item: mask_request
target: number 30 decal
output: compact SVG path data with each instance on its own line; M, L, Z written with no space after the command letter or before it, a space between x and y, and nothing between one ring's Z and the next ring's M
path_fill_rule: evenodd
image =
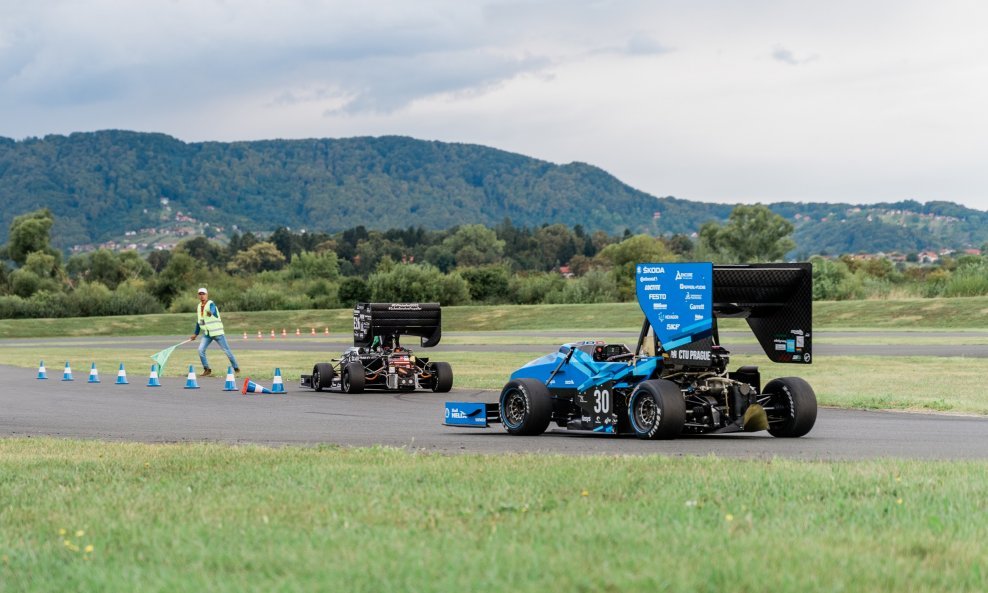
M608 414L611 412L611 392L607 388L603 389L595 389L593 393L595 399L594 412Z

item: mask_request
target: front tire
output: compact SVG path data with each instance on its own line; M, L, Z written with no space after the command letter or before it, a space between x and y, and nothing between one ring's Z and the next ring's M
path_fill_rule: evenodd
M795 438L803 436L811 430L815 423L817 412L817 402L814 390L804 379L796 377L785 377L772 380L764 387L763 394L770 396L769 405L772 409L768 415L769 425L768 432L775 437L786 438Z
M363 392L365 383L365 379L364 368L362 364L358 362L349 362L342 370L340 383L342 392L350 394L358 394Z
M432 362L434 378L432 389L433 392L440 392L445 393L451 390L453 383L453 372L450 364L445 362Z
M548 428L552 414L552 402L551 395L547 387L541 382L531 379L516 379L508 382L502 390L499 400L499 413L501 421L509 434L529 436L542 434Z
M681 434L686 420L685 399L678 385L670 381L661 379L644 381L637 386L630 399L628 409L630 424L637 437L645 440L664 439L671 439Z
M335 375L335 371L332 365L328 363L319 363L314 366L312 373L312 385L315 391L319 392L330 388L333 379Z

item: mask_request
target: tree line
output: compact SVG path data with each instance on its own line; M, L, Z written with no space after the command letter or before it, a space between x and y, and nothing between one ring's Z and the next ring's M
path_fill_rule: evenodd
M694 238L681 234L658 237L626 231L616 235L558 224L520 228L507 219L492 228L475 223L438 231L415 227L378 231L359 226L335 233L293 232L283 226L267 236L234 233L225 244L202 236L185 240L171 250L155 251L143 256L134 251L116 252L104 249L64 257L50 242L55 216L45 208L16 217L10 225L8 241L0 251L0 318L118 315L194 311L196 287L205 285L226 311L239 311L349 307L360 301L437 301L445 305L509 303L520 304L616 302L634 300L634 264L646 261L709 261L731 263L780 261L794 248L793 225L761 204L735 207L726 223L706 223ZM982 255L948 259L937 266L896 266L886 260L830 259L814 258L814 295L818 300L898 296L964 296L988 294L988 265Z

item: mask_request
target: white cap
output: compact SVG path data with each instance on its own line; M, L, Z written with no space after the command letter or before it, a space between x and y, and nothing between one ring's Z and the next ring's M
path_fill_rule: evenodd
M204 287L200 287L198 290L198 294L208 294L208 292L206 288Z

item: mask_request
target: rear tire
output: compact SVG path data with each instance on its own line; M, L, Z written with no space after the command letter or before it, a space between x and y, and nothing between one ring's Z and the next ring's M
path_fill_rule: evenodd
M358 362L351 362L346 364L341 373L341 378L340 383L341 389L344 393L353 394L363 393L365 382L364 366Z
M444 393L451 390L453 383L453 372L450 364L445 362L432 362L434 377L432 391Z
M508 382L502 390L499 400L499 412L501 421L509 434L530 436L542 434L548 428L552 414L552 402L551 395L547 387L541 382L531 379L516 379Z
M332 381L335 375L335 371L332 365L328 363L319 363L314 366L312 374L312 385L315 391L322 391L331 387Z
M685 399L678 385L670 381L660 379L641 382L631 396L628 408L629 420L632 428L638 438L649 440L660 439L671 439L681 434L686 420Z
M773 408L772 413L768 415L769 423L768 432L775 437L786 438L795 438L803 436L811 430L815 423L817 412L817 402L814 390L804 379L797 377L785 377L772 380L764 387L763 394L771 397L769 405Z

